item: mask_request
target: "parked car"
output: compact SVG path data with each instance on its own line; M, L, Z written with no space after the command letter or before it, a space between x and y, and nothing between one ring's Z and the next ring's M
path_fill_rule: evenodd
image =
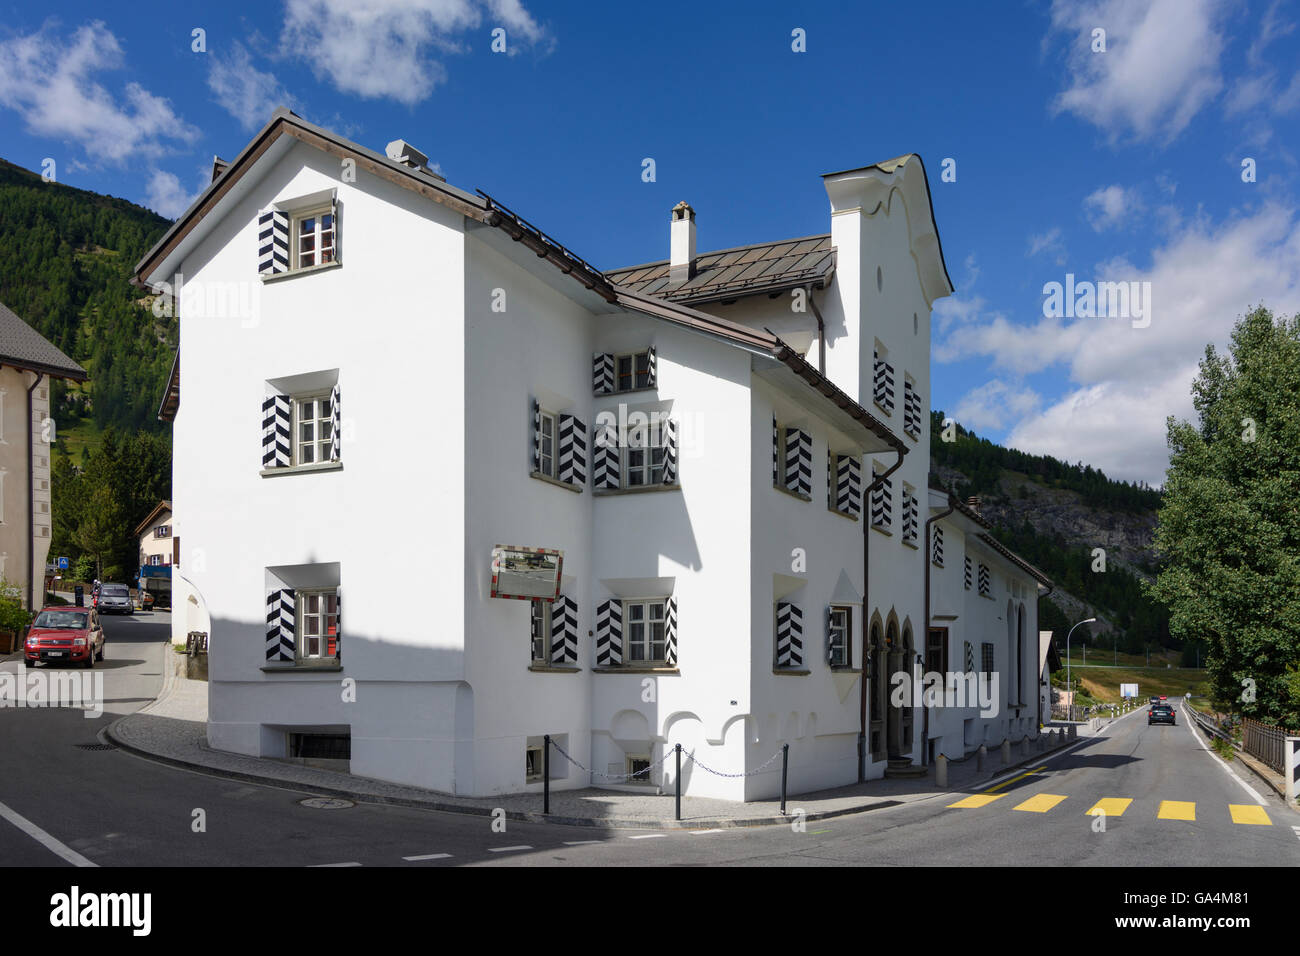
M105 583L101 585L96 603L96 607L103 613L119 613L134 614L134 606L130 594L130 589L124 584Z
M31 625L24 647L25 666L30 668L41 662L55 664L78 663L85 667L93 667L95 660L104 660L104 635L98 613L95 609L68 607L46 607L39 612Z
M1149 726L1155 723L1167 723L1171 725L1176 725L1176 718L1174 710L1169 704L1155 704L1150 707L1148 714L1148 724Z

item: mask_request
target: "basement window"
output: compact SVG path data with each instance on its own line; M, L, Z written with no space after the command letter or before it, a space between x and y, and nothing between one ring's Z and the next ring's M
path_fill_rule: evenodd
M651 784L650 774L651 764L649 755L628 755L626 759L626 771L629 783L638 784Z
M543 747L527 747L526 752L526 783L542 782L543 778Z
M350 734L296 733L289 733L289 757L294 758L333 759L350 760Z

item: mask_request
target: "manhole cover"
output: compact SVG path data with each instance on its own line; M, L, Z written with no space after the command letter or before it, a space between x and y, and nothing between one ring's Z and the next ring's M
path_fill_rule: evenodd
M97 742L95 743L80 743L74 745L76 748L89 751L109 751L115 749L112 745Z
M298 802L302 806L318 809L341 809L350 808L355 805L352 801L338 798L321 798L308 798Z

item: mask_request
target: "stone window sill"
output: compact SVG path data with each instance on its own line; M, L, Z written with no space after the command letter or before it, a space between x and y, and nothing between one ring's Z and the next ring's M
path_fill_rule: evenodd
M335 662L316 663L312 662L298 662L294 663L268 664L259 668L265 673L281 673L285 672L302 673L322 672L326 673L339 672L343 670L341 663Z
M597 398L609 398L651 392L657 392L657 385L629 389L621 391L617 390L609 392L593 392L593 396Z
M804 494L793 490L785 486L777 484L773 486L775 490L802 501L809 502L812 500L811 495Z
M871 529L883 535L891 537L893 536L893 532L888 528L873 524L871 525Z
M583 490L581 486L568 483L552 477L538 471L531 471L530 477L561 488L568 491L581 494Z
M676 492L681 490L680 484L675 483L671 485L658 484L654 485L638 486L615 489L598 489L593 491L593 495L599 497L666 492Z
M831 666L831 671L835 673L858 674L862 673L862 668L849 666Z
M343 463L339 461L333 461L282 467L261 469L260 474L263 478L292 474L339 471L343 469Z
M582 668L574 666L552 665L533 664L528 667L528 671L540 673L577 673L581 672Z
M598 666L592 669L594 673L611 674L654 674L666 676L676 676L681 674L677 667L664 667L629 665L620 666Z
M285 272L260 276L261 281L265 284L316 273L328 271L341 267L341 261L337 261L329 263L292 270Z
M789 676L801 676L810 675L811 671L807 669L791 668L774 667L772 671L774 675Z
M859 520L858 516L850 513L844 512L832 507L827 507L829 512L851 521L856 522Z
M906 546L915 550L919 549L919 545L916 540L908 538L904 538L901 543Z

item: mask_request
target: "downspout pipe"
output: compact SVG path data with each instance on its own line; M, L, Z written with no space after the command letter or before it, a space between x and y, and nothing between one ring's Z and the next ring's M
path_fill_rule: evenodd
M813 287L810 283L806 288L807 297L817 321L819 348L819 355L818 370L824 376L826 371L825 366L825 351L826 347L824 319L813 298Z
M34 476L33 437L31 433L33 414L33 392L44 379L44 372L36 372L36 378L27 390L26 400L27 420L26 428L27 474L27 585L28 611L35 611L37 607L34 602L34 553L35 549L34 530ZM42 580L42 603L44 597Z
M927 551L924 562L924 587L925 627L924 646L928 648L928 635L932 619L931 594L931 570L932 556L931 527L934 522L946 517L956 510L956 501L949 492L947 510L930 517L925 523L924 541ZM930 708L923 705L923 730L921 754L922 766L928 765L928 733Z
M898 457L894 463L867 485L863 493L863 561L863 610L861 616L861 643L863 659L862 678L860 690L859 783L866 781L866 774L868 726L867 683L875 680L876 675L870 674L867 666L868 652L870 599L869 582L869 547L871 531L870 514L870 498L872 493L886 482L892 474L901 467L908 448L898 439L893 449Z

